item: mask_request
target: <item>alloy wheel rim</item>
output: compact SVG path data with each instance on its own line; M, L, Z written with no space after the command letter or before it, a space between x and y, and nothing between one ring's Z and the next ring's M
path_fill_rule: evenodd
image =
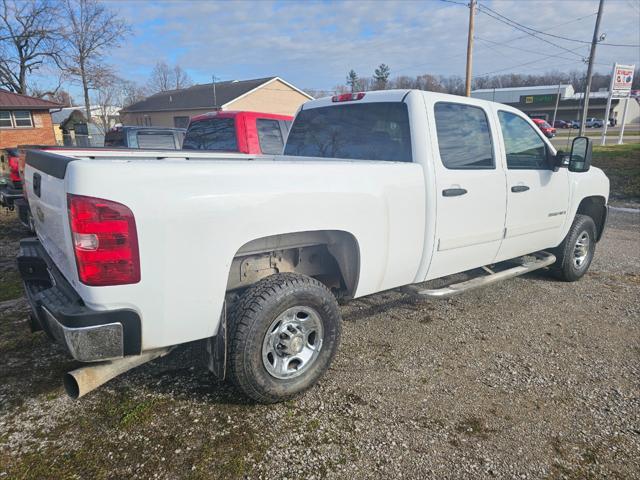
M582 268L586 261L589 255L590 239L588 233L585 231L580 234L578 238L574 247L574 264L578 269Z
M264 337L262 349L262 359L265 368L270 375L279 379L289 379L297 377L307 371L316 360L322 347L323 327L320 315L312 308L305 306L295 306L284 311L271 323Z

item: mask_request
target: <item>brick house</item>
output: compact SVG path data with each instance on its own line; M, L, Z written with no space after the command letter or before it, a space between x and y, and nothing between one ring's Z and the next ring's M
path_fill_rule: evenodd
M56 141L51 118L50 110L62 108L59 104L53 102L15 93L0 89L0 150L24 144L56 145Z
M242 110L287 115L294 115L300 105L314 98L277 76L264 78L238 81L229 81L195 85L188 88L158 93L120 110L120 117L123 124L128 125L176 127L183 128L187 127L190 117L212 111Z

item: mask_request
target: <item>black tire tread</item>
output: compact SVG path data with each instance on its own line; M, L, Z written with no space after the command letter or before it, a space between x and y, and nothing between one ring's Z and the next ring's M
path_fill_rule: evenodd
M575 239L579 232L586 228L591 229L591 241L594 242L595 249L596 227L592 218L588 215L576 214L573 222L567 234L561 244L550 251L556 256L557 260L550 268L551 273L559 279L568 282L577 281L582 275L576 276L576 275L570 262L572 262L572 252ZM583 274L589 269L588 265Z
M302 287L310 287L318 289L335 300L330 290L318 280L304 275L292 273L278 273L261 280L247 289L237 301L231 306L229 316L230 341L229 350L228 377L234 385L252 399L261 403L273 403L287 400L299 395L301 391L286 396L280 395L272 395L266 392L257 390L253 384L248 379L248 374L244 370L244 366L241 344L249 334L256 316L261 314L263 304L271 298ZM323 373L329 367L330 361L324 368ZM305 390L313 386L309 385Z

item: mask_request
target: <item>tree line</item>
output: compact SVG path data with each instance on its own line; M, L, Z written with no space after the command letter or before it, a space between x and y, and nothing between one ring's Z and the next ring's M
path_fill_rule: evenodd
M345 79L345 83L336 85L332 90L323 90L309 89L305 91L316 98L341 93L390 89L417 89L459 95L465 95L465 81L463 77L455 75L438 75L427 73L415 76L400 75L391 78L391 68L385 64L380 64L374 71L372 76L360 76L353 68L348 72ZM537 74L525 74L511 73L496 75L479 76L474 78L472 82L472 89L484 89L549 85L572 85L576 92L584 92L586 81L586 71L572 70L568 72L553 71ZM611 74L593 73L591 92L610 88ZM640 67L635 70L632 89L640 89Z

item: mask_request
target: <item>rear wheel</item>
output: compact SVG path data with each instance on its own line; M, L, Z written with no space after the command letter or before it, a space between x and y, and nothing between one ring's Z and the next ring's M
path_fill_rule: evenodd
M555 276L565 281L575 281L581 278L587 271L595 254L596 234L596 227L592 218L588 216L577 214L567 235L561 244L557 248L552 250L558 259L551 269Z
M324 285L315 279L300 274L284 273L265 278L248 289L238 300L232 308L230 318L230 337L229 378L247 396L261 403L272 403L285 400L301 393L315 384L328 368L334 357L339 344L341 329L341 318L336 299Z

